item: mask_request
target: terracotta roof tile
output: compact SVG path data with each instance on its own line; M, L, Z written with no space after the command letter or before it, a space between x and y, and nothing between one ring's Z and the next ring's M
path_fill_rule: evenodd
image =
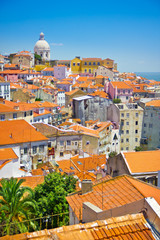
M142 213L137 214L127 215L124 216L111 218L103 220L98 220L93 222L82 224L73 225L67 226L63 226L58 228L52 229L47 229L35 232L29 233L24 233L12 236L7 236L0 238L2 240L9 240L18 239L22 240L45 239L52 240L50 239L71 240L76 240L80 239L87 240L100 240L104 239L113 240L128 240L137 239L150 240L154 240L155 238L152 233L150 226L145 219Z
M3 160L17 159L18 157L15 153L12 148L4 148L0 149L0 161Z
M160 157L160 150L157 150L153 151L149 151L131 152L122 152L122 156L123 154L125 158L125 160L129 168L129 171L132 173L130 174L139 173L156 172L158 172L160 168L160 161L159 163Z
M132 87L131 87L127 84L125 82L119 81L112 81L111 83L114 88L118 87L116 88L119 89L132 89Z
M7 121L0 121L0 145L13 144L26 142L43 141L49 140L46 137L39 132L37 132L35 128L30 125L29 123L24 120L9 120L11 121L5 120Z
M70 195L66 198L72 210L75 209L75 213L78 219L79 219L79 214L80 208L82 212L82 206L83 202L90 202L100 208L104 210L108 210L112 208L118 207L135 201L140 200L146 197L154 197L157 202L160 203L160 189L133 178L128 176L123 175L125 176L120 176L104 182L93 186L93 191L83 195L82 196L80 192ZM103 207L102 205L103 202Z
M146 103L146 106L149 106L160 107L160 100L159 99L157 100L153 100Z

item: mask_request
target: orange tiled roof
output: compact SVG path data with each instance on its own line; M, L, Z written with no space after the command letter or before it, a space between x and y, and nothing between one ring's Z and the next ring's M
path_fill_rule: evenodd
M45 71L54 71L54 68L49 67L44 69L43 68L42 72Z
M4 160L17 159L18 157L15 153L12 148L4 148L0 149L0 160Z
M29 123L24 120L9 120L11 121L5 120L7 121L0 121L0 145L8 145L13 144L26 142L43 141L48 140L46 137L39 132L37 132L35 128L30 125Z
M88 135L99 138L98 131L84 127L85 126L79 125L78 124L76 125L70 126L69 128L74 130L75 131L82 133L80 134Z
M112 81L111 83L114 88L118 87L116 88L118 89L131 89L131 87L127 84L125 82L119 81Z
M156 172L160 169L160 161L159 163L160 157L160 150L156 150L154 151L149 151L131 152L122 152L122 155L124 155L125 159L126 162L128 167L131 174L138 173Z
M160 107L160 99L156 100L153 100L146 103L146 106L149 106Z
M27 186L33 189L39 184L40 184L44 182L44 176L27 176L25 177L19 177L17 178L18 180L23 179L25 179L25 182L22 183L22 186Z
M140 200L146 197L153 197L160 205L160 189L156 187L150 185L146 183L126 175L122 175L124 176L119 176L114 178L98 184L94 186L92 191L82 195L81 194L80 192L75 193L66 197L67 200L69 204L73 211L75 208L75 213L78 219L79 219L79 211L81 210L82 213L82 208L83 202L89 202L104 210L108 210L112 208L119 207L129 203L136 202L134 201ZM103 193L103 198L102 196Z
M103 169L106 163L106 155L92 155L94 156L84 158L80 158L72 159L73 162L81 172L86 171L84 172L89 171L93 171L91 170L97 171L98 166L99 167Z
M69 96L79 91L79 89L74 89L76 90L73 90L69 92L65 92L65 95L69 95Z
M63 226L58 228L51 229L47 229L35 232L29 233L22 233L17 235L11 236L5 236L0 238L2 240L8 240L19 239L23 240L44 239L52 240L50 239L69 240L76 240L80 239L87 240L104 240L102 239L114 240L112 239L119 240L139 239L148 240L156 240L152 233L151 229L147 223L142 213L137 214L127 215L124 216L111 218L103 220L99 220L92 222L83 224L79 224L67 226Z
M33 115L35 117L42 116L47 114L51 114L51 111L45 110L44 111L44 112L39 114L39 113L34 112Z
M15 110L11 107L7 106L4 104L0 104L0 113L6 113L19 112Z

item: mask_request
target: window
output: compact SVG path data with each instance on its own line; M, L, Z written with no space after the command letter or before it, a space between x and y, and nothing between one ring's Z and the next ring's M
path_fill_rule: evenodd
M130 94L130 90L128 90L128 94Z
M127 137L126 142L129 142L129 139Z
M24 148L24 154L27 154L28 150L27 152L27 148Z
M13 113L13 119L17 119L17 113Z
M38 159L38 163L42 163L42 159Z
M136 135L138 132L138 130L135 130Z
M87 65L87 62L85 62L84 65Z
M51 142L48 142L48 146L50 149L51 145Z
M148 124L144 123L144 127L148 126L146 125Z
M86 74L87 70L87 69L84 70Z
M37 153L37 146L33 146L33 154Z
M77 63L77 66L80 66L80 63Z
M121 139L121 143L125 142L123 141L125 140Z
M152 128L153 126L154 125L150 123L149 126L149 128Z
M82 165L82 163L80 161L76 162L80 165Z
M75 66L75 63L73 63L73 66Z
M91 73L91 69L89 69L89 73Z
M89 65L91 65L91 62L89 62Z
M124 134L124 132L125 131L121 130L121 134Z
M33 112L31 110L30 112L30 116L32 116Z
M120 149L123 150L123 147Z
M121 113L121 117L124 117L124 113Z
M127 150L130 148L126 147L126 151Z
M135 125L138 125L138 121L135 121Z
M120 94L120 90L118 90L119 95Z
M129 125L129 122L126 122L126 125Z
M24 111L24 117L28 116L27 115L26 111L25 113Z
M3 115L0 115L0 119L1 121L5 120L5 114L1 114Z
M67 140L67 145L71 145L71 141L69 140Z
M127 112L126 117L129 117L129 113L128 114Z
M123 94L125 94L125 90L123 90Z
M98 62L97 65L100 65L100 62Z
M40 145L39 148L39 152L42 152L40 153L44 152L44 145Z
M95 61L94 63L93 61L93 65L96 65Z
M64 146L64 141L60 141L60 146Z
M129 130L126 130L126 134L129 134Z
M138 113L136 113L135 116L138 117Z
M153 117L153 113L151 113L151 117Z
M76 141L75 143L76 147L78 144Z
M63 152L60 152L60 156L63 156Z
M138 142L138 138L135 138L135 142Z

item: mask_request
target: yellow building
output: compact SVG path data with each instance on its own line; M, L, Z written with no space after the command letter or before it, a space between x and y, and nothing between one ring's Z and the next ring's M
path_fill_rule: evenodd
M107 67L108 68L113 69L114 65L114 60L107 58L108 59L104 59L102 62L102 65Z
M95 68L96 70L98 67L98 66L102 65L102 59L100 58L83 58L82 61L82 73L93 73Z
M77 73L81 73L82 61L80 58L81 57L76 57L72 60L71 61L71 69L72 73L77 74Z

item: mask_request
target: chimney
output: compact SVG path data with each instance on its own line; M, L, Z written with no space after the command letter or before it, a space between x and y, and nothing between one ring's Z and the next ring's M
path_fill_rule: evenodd
M84 194L92 191L92 188L93 184L91 180L83 180L82 183L82 188L81 186L82 194L83 195Z
M100 171L98 174L97 172L96 179L97 180L98 180L102 178L102 173Z

